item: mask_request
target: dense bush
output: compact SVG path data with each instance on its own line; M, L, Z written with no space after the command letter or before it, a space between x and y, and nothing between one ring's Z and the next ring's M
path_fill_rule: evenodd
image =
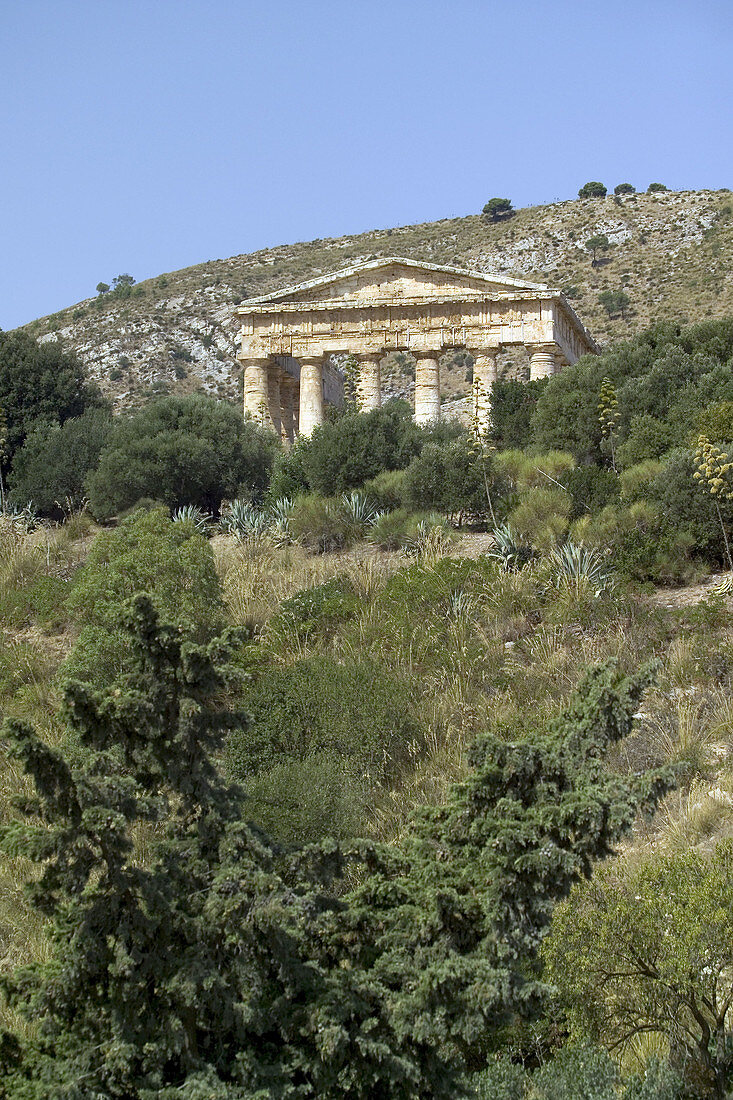
M288 647L295 641L299 647L316 640L324 641L337 625L355 616L359 607L359 600L349 579L336 575L323 583L306 589L283 601L278 612L270 621L269 631L272 638Z
M379 511L389 511L403 507L406 503L406 492L405 487L406 469L383 471L375 477L364 483L363 491Z
M415 424L410 406L404 401L392 400L382 407L366 413L351 411L318 427L309 439L299 442L297 460L305 474L310 488L324 495L335 495L360 486L383 471L405 468L429 441L441 443L454 438L462 432L459 424L442 422L422 427Z
M120 628L122 609L130 597L142 593L148 594L158 612L175 617L185 631L202 640L221 624L223 612L218 578L210 545L191 523L174 523L164 508L138 511L123 520L117 528L98 535L83 566L75 574L67 600L67 607L82 628L77 644L64 665L65 674L107 684L123 671L129 657Z
M394 401L368 413L348 412L332 423L327 422L316 429L302 448L301 460L310 488L326 496L334 495L362 486L364 482L385 470L405 467L418 449L417 438L418 430L413 422L411 410L406 403Z
M232 776L241 780L288 761L302 760L315 754L353 763L356 774L366 774L376 781L396 774L421 741L420 729L412 715L410 686L372 660L360 660L341 665L331 657L323 655L301 660L287 667L271 667L260 672L241 702L251 722L248 729L231 735L226 750L227 765Z
M373 508L366 498L358 495L330 498L324 497L317 493L309 493L296 498L289 513L288 526L291 537L311 551L321 553L347 548L366 534L374 514Z
M291 499L299 494L308 490L309 484L303 463L304 448L308 445L306 440L298 443L289 450L283 450L277 453L272 467L267 497L270 502L285 498Z
M615 344L597 356L586 356L550 379L538 400L532 419L531 443L544 448L564 448L572 451L581 462L590 459L603 463L598 406L601 384L606 377L616 389L619 410L618 441L622 446L629 437L634 418L649 415L664 426L678 445L686 443L702 410L712 403L733 399L733 376L729 367L733 353L733 320L717 320L683 328L671 323L658 324L631 340ZM653 447L660 448L665 442L656 426ZM635 434L638 446L643 432L638 425Z
M527 382L499 379L493 385L491 395L492 410L491 417L491 435L498 448L522 448L528 445L532 437L532 416L537 402L547 383L547 379L531 380Z
M40 344L22 331L7 333L0 332L0 408L3 412L7 426L6 454L2 457L7 466L36 421L63 423L73 417L79 417L86 409L103 404L98 388L87 381L82 365L74 353L64 351L59 341L53 340Z
M608 556L609 565L622 577L630 581L667 584L682 583L692 580L700 572L691 559L695 540L683 527L671 524L656 505L645 500L639 500L627 506L620 504L608 505L595 515L581 517L572 527L571 534L574 541L596 548Z
M97 467L100 454L106 443L112 429L112 417L108 410L101 408L91 408L78 417L70 418L62 425L40 423L30 430L22 447L16 452L9 480L11 499L22 505L30 501L40 514L58 518L64 513L81 507L86 497L86 478Z
M617 1066L603 1048L574 1043L561 1048L554 1056L534 1072L503 1056L473 1080L477 1100L682 1100L682 1083L679 1077L667 1063L651 1058L643 1074L635 1074L623 1084Z
M406 502L415 509L434 510L448 514L465 513L482 516L489 515L494 504L492 492L494 482L490 456L482 453L475 447L470 436L464 434L445 443L428 443L410 464L404 477L404 494Z
M209 513L217 513L223 499L243 495L261 495L265 490L273 460L279 444L272 434L249 422L244 422L236 409L212 398L195 395L186 397L172 397L154 401L139 412L119 421L101 455L98 469L88 479L90 507L97 518L106 518L147 497L160 501L171 508L195 503Z
M590 464L592 465L576 466L565 471L560 478L563 487L572 497L571 519L575 519L584 514L594 513L618 499L620 492L619 478L614 471Z

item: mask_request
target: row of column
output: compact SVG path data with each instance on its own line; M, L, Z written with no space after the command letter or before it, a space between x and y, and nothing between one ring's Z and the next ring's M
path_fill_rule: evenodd
M244 359L244 400L245 412L278 435L286 442L292 443L298 435L308 436L323 420L323 360L320 356L300 358L300 383L271 359ZM440 419L440 398L439 351L415 352L415 381L414 414L416 423L423 424ZM491 421L491 392L498 375L497 360L500 348L496 347L472 351L474 362L474 413L480 430L487 431ZM364 412L381 406L381 360L384 353L358 355L357 396L359 406ZM530 380L545 378L559 370L565 361L554 344L530 347Z

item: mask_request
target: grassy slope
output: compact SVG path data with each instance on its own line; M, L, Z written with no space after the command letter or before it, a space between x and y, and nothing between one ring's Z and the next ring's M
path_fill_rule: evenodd
M733 195L726 190L633 195L619 200L574 200L521 209L512 218L493 224L480 215L282 246L198 265L142 282L137 295L127 300L91 299L27 326L34 335L50 338L60 335L66 345L78 349L91 372L121 405L137 404L155 392L185 392L202 386L209 392L235 400L241 386L232 342L232 310L241 299L315 277L351 263L384 255L395 255L492 271L578 289L574 304L584 322L602 343L638 331L653 319L696 320L733 313ZM633 304L627 318L608 318L596 301L600 291L625 286ZM614 246L598 266L593 268L583 242L596 233L606 233ZM459 378L448 389L460 393Z

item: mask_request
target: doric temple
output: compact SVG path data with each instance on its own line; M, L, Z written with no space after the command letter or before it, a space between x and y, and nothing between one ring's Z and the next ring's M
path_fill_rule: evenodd
M498 375L497 360L509 350L528 357L530 379L544 378L598 347L560 291L549 287L500 276L398 258L386 258L365 262L317 279L243 302L236 312L241 323L239 360L243 363L245 413L292 442L298 434L307 435L323 420L324 400L338 402L344 383L330 356L348 354L358 359L357 392L360 406L366 411L381 404L380 363L385 356L396 350L408 352L415 358L415 419L420 424L440 417L439 358L447 351L464 348L474 358L474 410L480 429L489 427L492 386Z

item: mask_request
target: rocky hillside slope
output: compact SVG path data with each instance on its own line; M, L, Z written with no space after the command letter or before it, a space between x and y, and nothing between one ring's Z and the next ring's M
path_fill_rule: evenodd
M652 320L673 319L686 322L733 313L733 194L727 190L665 192L562 202L522 209L496 224L479 215L276 247L250 254L215 260L141 282L125 297L107 293L31 323L27 329L42 340L57 339L79 352L90 373L121 407L137 405L154 394L200 389L235 401L240 396L241 382L234 354L232 308L243 299L321 275L351 263L391 254L520 277L564 288L586 325L601 343L639 330ZM632 302L625 316L608 316L598 301L599 292L624 289ZM594 267L584 242L596 234L606 234L612 246ZM465 390L465 371L455 371L448 381L446 397ZM395 378L395 390L406 390Z

